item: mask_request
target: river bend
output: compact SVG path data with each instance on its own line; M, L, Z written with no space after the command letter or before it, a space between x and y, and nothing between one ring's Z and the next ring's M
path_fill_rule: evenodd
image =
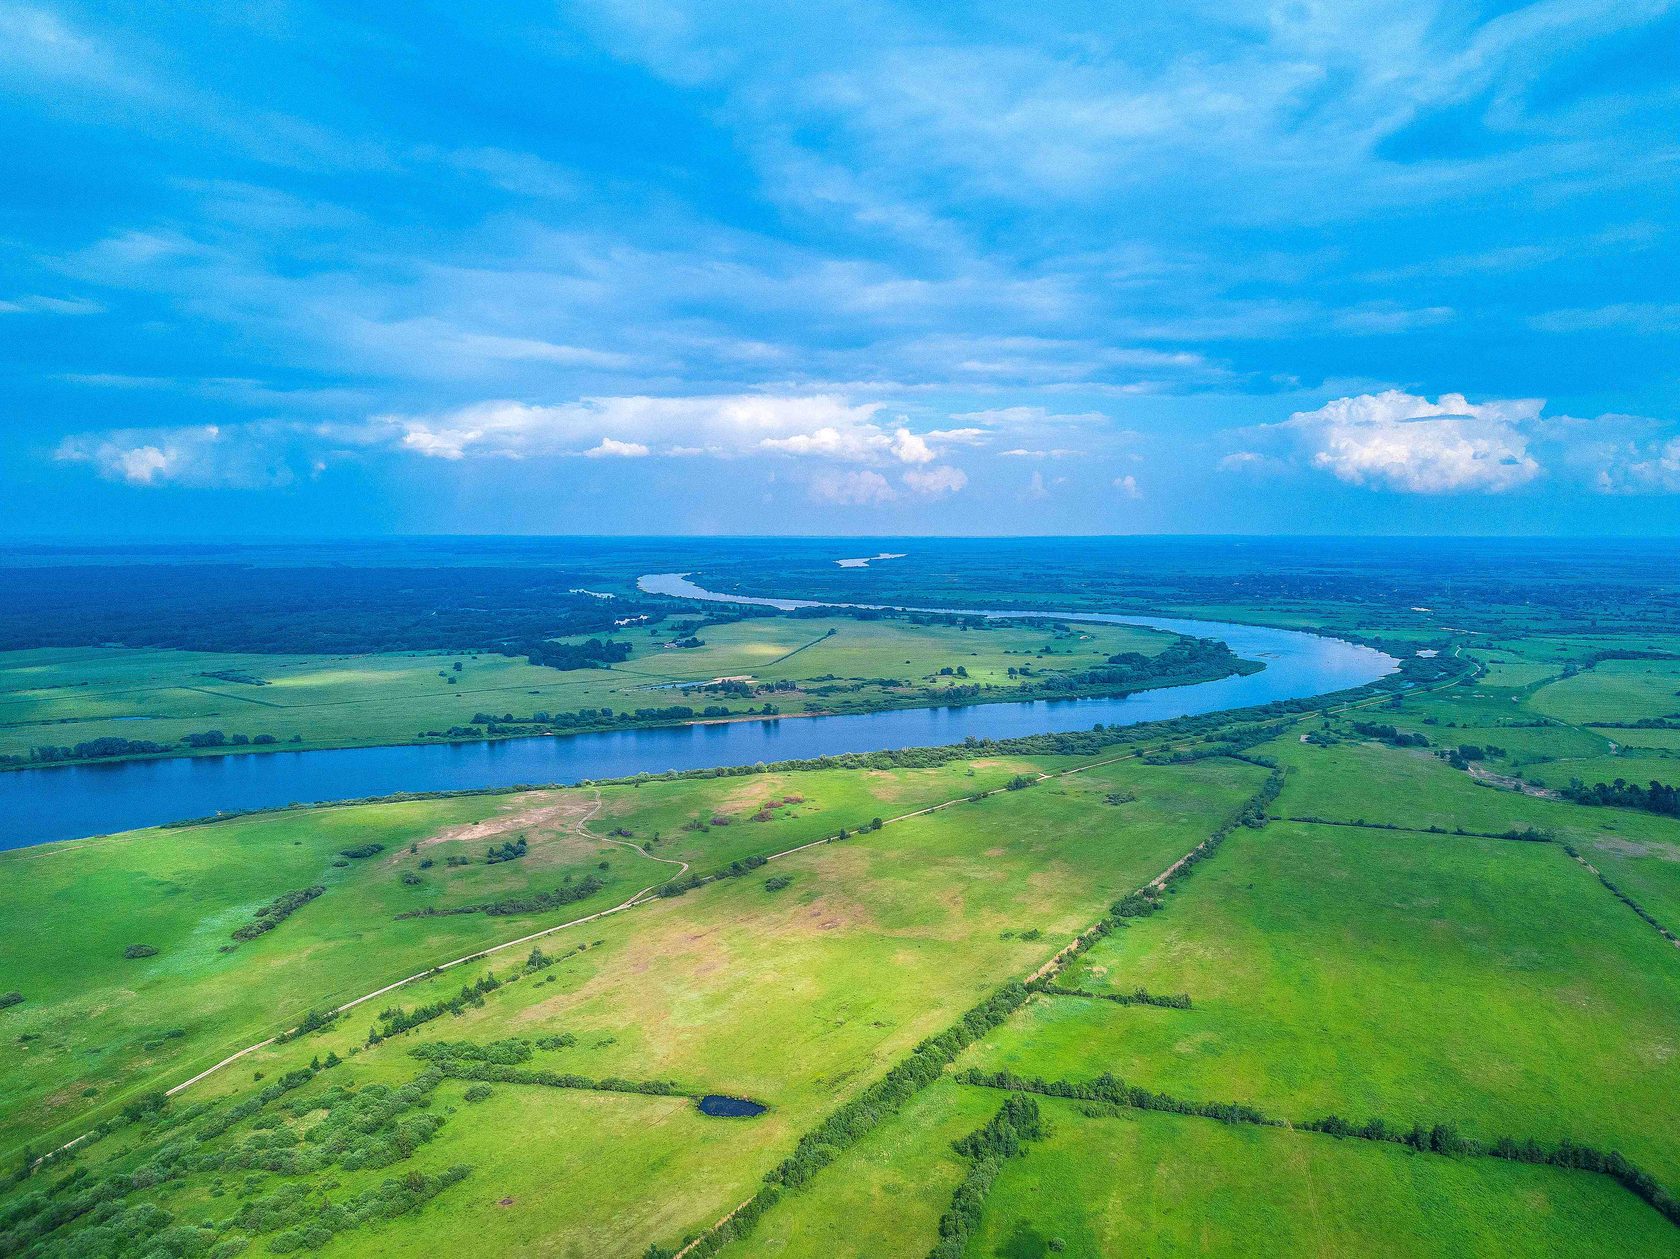
M1114 698L1020 701L810 717L786 717L482 742L258 753L26 769L0 773L0 850L132 829L222 812L413 792L442 791L583 780L955 743L969 737L999 739L1091 728L1093 724L1128 725L1312 696L1363 685L1395 671L1398 661L1370 648L1310 633L1232 623L1081 612L980 612L970 609L908 609L989 616L1130 624L1225 641L1237 655L1266 664L1258 673ZM723 595L695 586L684 573L643 576L643 591L699 600L768 606L873 609L880 605L842 604Z

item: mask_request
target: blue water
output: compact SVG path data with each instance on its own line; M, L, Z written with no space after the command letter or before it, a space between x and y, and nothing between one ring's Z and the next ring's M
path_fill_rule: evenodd
M760 1103L745 1099L719 1095L706 1095L699 1100L698 1107L703 1114L714 1117L754 1117L765 1112L768 1108Z
M263 753L30 769L0 773L0 849L139 828L210 814L398 793L556 783L889 749L954 744L969 737L998 739L1090 728L1094 724L1127 725L1299 698L1364 685L1396 670L1396 660L1369 648L1302 632L1226 623L1084 613L1043 613L1045 618L1141 625L1225 641L1239 656L1266 664L1259 673L1117 698L1002 703L805 718L781 718L490 742ZM676 573L643 577L643 589L684 597L787 607L816 606L805 602L714 596Z

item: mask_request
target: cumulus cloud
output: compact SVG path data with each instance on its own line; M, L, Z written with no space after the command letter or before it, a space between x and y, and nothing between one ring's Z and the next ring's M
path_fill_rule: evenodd
M284 460L276 460L258 446L228 439L228 430L215 425L166 429L120 429L101 434L72 435L64 439L53 453L56 461L90 465L101 478L139 487L174 485L193 487L222 486L258 487L286 484L293 476Z
M498 457L519 458L572 453L594 453L600 441L642 447L642 453L712 454L723 458L767 454L849 463L927 465L936 461L944 447L971 444L985 434L974 428L913 432L907 425L885 425L878 418L884 403L854 403L833 394L809 395L737 395L674 397L596 397L547 407L511 401L484 402L432 415L388 415L373 421L393 433L400 448L434 458ZM628 454L615 446L599 453Z
M1593 486L1603 494L1680 493L1680 436L1662 442L1643 445L1628 443L1617 449L1604 452Z
M1115 479L1112 485L1127 499L1137 500L1142 498L1142 493L1135 476L1128 474Z
M856 471L823 473L814 478L810 484L810 494L815 501L837 505L874 505L893 501L898 495L883 475L873 470Z
M959 468L947 465L908 471L901 477L905 485L914 493L928 497L936 497L960 491L968 484L968 476Z
M612 438L603 438L598 445L584 452L585 457L591 458L614 457L633 458L646 457L651 453L649 447L640 443L620 441Z
M1335 399L1317 410L1297 413L1273 428L1294 436L1312 465L1350 484L1422 494L1466 492L1501 493L1526 484L1542 474L1541 464L1529 453L1530 430L1541 414L1541 399L1497 400L1475 405L1459 394L1442 394L1437 402L1395 390Z
M753 395L588 397L554 406L498 399L427 414L390 413L338 424L280 419L216 428L115 429L67 437L56 454L61 461L87 463L104 476L134 484L264 484L289 477L288 469L319 468L345 458L387 453L447 461L486 459L683 457L789 459L905 470L902 488L918 496L938 497L957 492L968 483L964 470L940 461L949 451L984 443L991 431L973 426L915 431L908 422L882 423L883 402L854 402L833 394ZM817 496L833 501L885 501L899 494L883 472L871 476L825 477L813 482Z

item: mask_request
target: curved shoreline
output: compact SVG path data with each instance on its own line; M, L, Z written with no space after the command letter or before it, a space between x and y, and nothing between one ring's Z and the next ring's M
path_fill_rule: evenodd
M1003 701L957 706L886 709L854 714L822 714L785 722L776 717L556 736L533 736L470 744L413 744L274 752L249 757L175 758L17 770L0 775L0 850L156 826L191 818L394 795L505 789L533 784L568 785L586 781L855 753L960 744L969 737L999 739L1090 729L1093 724L1123 726L1310 697L1365 685L1395 672L1399 663L1378 650L1307 632L1229 623L1085 612L905 608L997 618L1030 618L1140 625L1195 637L1223 639L1238 656L1266 663L1259 672L1111 697ZM640 588L694 600L793 609L807 606L873 611L882 606L732 596L706 591L680 574L652 574L639 579Z

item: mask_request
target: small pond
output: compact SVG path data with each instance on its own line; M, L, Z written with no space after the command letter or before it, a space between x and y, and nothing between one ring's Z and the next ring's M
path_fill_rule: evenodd
M753 1117L764 1113L768 1107L760 1103L746 1099L722 1095L710 1094L702 1097L698 1103L701 1113L714 1117Z

